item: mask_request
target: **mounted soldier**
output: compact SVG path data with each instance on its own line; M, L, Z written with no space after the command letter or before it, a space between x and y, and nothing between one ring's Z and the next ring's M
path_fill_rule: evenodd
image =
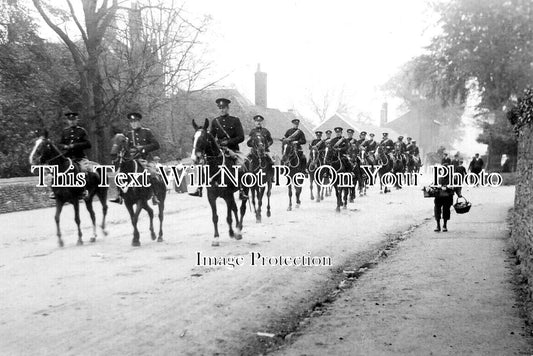
M294 145L300 160L300 167L306 172L307 162L305 155L303 153L301 145L305 144L306 140L305 135L301 129L299 129L300 119L294 119L290 122L293 124L293 127L287 130L282 140L283 144L283 147L288 144L292 144Z
M322 137L323 132L319 130L315 132L316 136L316 138L312 140L309 146L309 147L310 152L313 148L315 148L320 152L324 151L326 145L325 141Z
M365 143L366 139L367 133L366 131L361 131L358 139L354 139L354 144L357 150L358 154L360 154L362 150L362 148L361 146Z
M265 141L265 152L264 150L266 156L270 161L273 165L272 159L269 154L269 147L273 144L273 140L271 134L269 130L263 127L264 117L260 115L256 115L252 118L255 122L256 127L251 130L249 134L250 137L247 142L247 146L252 148L252 152L254 149L253 144L253 140L254 136L260 136L264 137Z
M341 161L345 166L348 171L351 171L352 166L347 156L347 152L350 146L349 142L346 138L342 136L343 127L336 127L334 130L336 135L329 143L330 150L331 149L339 151Z
M63 156L71 159L75 163L76 163L80 172L84 172L86 176L86 182L87 180L87 172L92 172L92 168L94 163L89 161L84 151L91 148L91 144L88 138L87 132L83 127L79 126L79 114L75 112L70 112L65 114L69 126L63 129L60 140L57 145L59 149L64 150ZM85 189L82 196L84 199L88 197L88 191ZM55 195L52 191L49 196L51 199L55 199Z
M215 102L220 112L221 115L212 120L209 132L216 140L221 149L229 156L228 158L233 160L233 164L242 166L244 163L244 157L239 150L239 144L244 141L244 131L240 119L236 117L229 115L229 105L231 101L225 98L218 98ZM200 186L195 192L188 194L192 196L202 196L202 190ZM241 200L245 197L241 188L240 191L240 196Z
M325 136L326 134L325 140L324 140L327 145L329 142L332 138L331 139L332 131L333 130L329 130L329 129L325 131Z
M141 164L143 168L147 170L150 176L150 181L161 180L157 166L154 161L151 153L158 150L161 146L150 129L142 126L141 122L142 118L141 114L137 112L132 112L127 115L131 130L128 130L124 135L127 140L128 153L131 158L136 160ZM121 205L123 201L120 188L119 193L115 199L110 201ZM155 205L160 204L154 191L152 202ZM117 158L112 156L113 161Z
M353 144L355 144L356 139L353 136L353 135L355 131L353 129L349 128L348 128L346 132L347 132L347 136L346 139L350 145Z
M398 136L398 140L396 141L394 145L395 147L395 153L399 155L401 158L405 167L407 160L405 156L407 146L405 142L403 142L403 136Z
M392 161L394 158L392 152L394 148L394 144L392 140L388 137L388 132L383 132L383 136L381 141L379 145L383 150L383 151Z

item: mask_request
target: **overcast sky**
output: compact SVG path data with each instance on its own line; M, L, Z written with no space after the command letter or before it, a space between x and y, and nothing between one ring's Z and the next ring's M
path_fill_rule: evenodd
M262 70L268 73L268 106L285 110L294 108L305 114L309 113L309 96L321 97L327 90L337 92L344 91L346 100L354 112L369 111L377 118L382 103L386 98L379 90L379 86L392 76L404 62L421 53L432 33L434 16L428 8L427 1L419 0L398 1L392 0L357 1L332 0L328 1L278 0L263 1L245 0L196 0L186 3L191 12L210 14L213 20L208 38L212 57L216 59L216 73L232 73L222 84L235 87L253 101L254 96L253 77L257 64L261 63Z

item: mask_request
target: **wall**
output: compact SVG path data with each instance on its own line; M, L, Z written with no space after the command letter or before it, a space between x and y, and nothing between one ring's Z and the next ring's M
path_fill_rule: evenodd
M21 178L0 179L0 213L4 213L25 210L55 206L54 200L47 198L50 192L49 188L36 187L38 182L37 177L25 177Z
M522 273L528 280L528 293L531 301L533 294L533 125L529 124L522 128L519 137L517 171L517 180L515 196L515 204L512 216L512 232L511 237L521 264Z

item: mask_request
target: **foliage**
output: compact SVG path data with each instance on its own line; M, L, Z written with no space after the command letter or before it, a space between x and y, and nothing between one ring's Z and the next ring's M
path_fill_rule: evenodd
M517 104L507 111L507 118L510 123L513 127L517 135L523 126L532 125L533 121L533 91L530 87L524 90L524 91L522 96L518 98Z

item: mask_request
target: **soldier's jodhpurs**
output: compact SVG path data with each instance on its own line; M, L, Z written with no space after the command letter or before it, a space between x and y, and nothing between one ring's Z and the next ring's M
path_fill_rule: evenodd
M438 222L441 218L446 221L450 219L450 209L453 203L453 193L452 195L444 197L435 197L434 200L434 210L435 218Z

